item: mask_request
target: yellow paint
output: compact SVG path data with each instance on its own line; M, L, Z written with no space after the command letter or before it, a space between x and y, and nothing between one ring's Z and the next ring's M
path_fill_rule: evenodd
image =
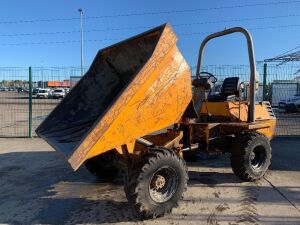
M266 128L258 129L257 132L261 133L268 137L269 140L272 139L273 136L275 132L276 123L276 119L269 119L271 120L261 121L261 122L266 124L270 127Z
M84 140L70 158L69 162L74 169L77 169L85 160L114 148L116 148L120 154L122 150L120 146L126 144L129 154L133 152L134 141L138 138L176 123L181 117L192 97L191 86L191 70L176 46L177 38L170 26L166 25L155 49L152 56L121 95L110 109L106 113Z
M228 101L224 102L203 102L201 109L200 114L204 115L209 113L214 116L220 116L229 117L234 121L239 121L246 122L248 118L248 106L247 102L231 102ZM264 105L260 104L256 104L255 107L255 120L259 120L270 119L273 117L270 117L266 107Z
M136 139L158 130L162 129L178 122L192 98L191 83L191 73L190 68L176 46L177 38L170 25L166 25L163 30L154 51L152 55L135 77L101 119L96 122L91 131L80 144L69 158L69 162L75 170L86 160L100 154L115 148L120 154L124 154L121 146L126 145L128 152L133 153ZM221 116L229 118L237 122L243 122L247 121L248 107L246 102L210 102L202 104L201 114L209 113L215 116ZM264 105L258 105L254 108L256 112L255 116L256 120L262 123L266 123L267 127L258 129L258 131L271 138L274 132L276 120L270 117Z
M231 102L203 102L202 107L200 112L203 116L209 113L213 116L217 116L230 118L231 122L247 122L248 116L248 102ZM257 132L261 133L265 135L270 139L273 137L275 130L276 123L276 119L270 116L267 109L265 105L261 104L255 104L255 121L264 124L268 125L268 128L257 129Z

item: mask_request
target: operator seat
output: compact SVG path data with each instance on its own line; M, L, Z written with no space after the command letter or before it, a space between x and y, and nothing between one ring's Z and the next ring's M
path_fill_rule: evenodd
M239 77L227 77L223 82L220 94L214 95L209 95L207 99L208 101L213 102L235 101L239 98L239 91L240 81Z

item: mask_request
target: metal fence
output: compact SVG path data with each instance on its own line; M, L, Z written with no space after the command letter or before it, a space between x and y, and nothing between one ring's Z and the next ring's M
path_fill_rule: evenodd
M30 68L0 68L0 137L30 137L36 135L34 131L41 122L62 99L54 99L49 96L45 96L45 98L38 98L34 90L37 88L53 89L55 85L60 86L65 83L65 88L71 85L72 78L76 78L80 77L81 69L76 67L33 67L30 72Z
M35 92L36 88L43 88L52 89L56 87L61 87L66 88L75 84L80 78L81 71L79 67L33 67L32 69L26 68L2 67L0 70L0 137L30 137L36 135L34 130L49 113L62 99L55 99L50 95L44 98L38 98ZM276 135L300 135L300 65L295 64L291 65L286 64L281 66L271 65L266 65L258 62L257 67L259 81L256 99L258 101L266 100L270 102L274 108L275 113L278 120ZM240 78L243 83L247 86L249 82L249 66L243 65L212 65L204 66L201 70L213 73L218 79L216 88L220 87L224 78L236 76Z

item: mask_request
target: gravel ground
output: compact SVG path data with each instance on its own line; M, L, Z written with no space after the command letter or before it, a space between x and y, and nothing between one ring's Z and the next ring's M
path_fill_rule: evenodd
M300 138L294 138L277 138L272 141L273 153L273 163L266 177L256 183L241 182L232 172L229 163L228 155L221 156L214 159L200 160L195 163L189 164L189 174L190 178L188 188L178 208L174 209L172 214L153 220L141 221L134 214L124 195L121 175L112 183L102 183L83 169L73 172L62 157L43 141L37 138L33 139L0 139L0 224L7 224L107 224L186 224L232 225L245 224L300 225Z

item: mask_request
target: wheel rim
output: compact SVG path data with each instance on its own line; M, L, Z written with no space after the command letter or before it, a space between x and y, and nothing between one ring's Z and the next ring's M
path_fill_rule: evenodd
M264 164L266 160L266 155L265 148L262 146L258 146L254 148L250 155L251 165L253 169L260 169Z
M158 203L163 203L167 201L172 198L176 191L178 186L178 177L176 171L172 168L162 168L155 172L150 181L149 186L149 190L150 196L152 200Z

